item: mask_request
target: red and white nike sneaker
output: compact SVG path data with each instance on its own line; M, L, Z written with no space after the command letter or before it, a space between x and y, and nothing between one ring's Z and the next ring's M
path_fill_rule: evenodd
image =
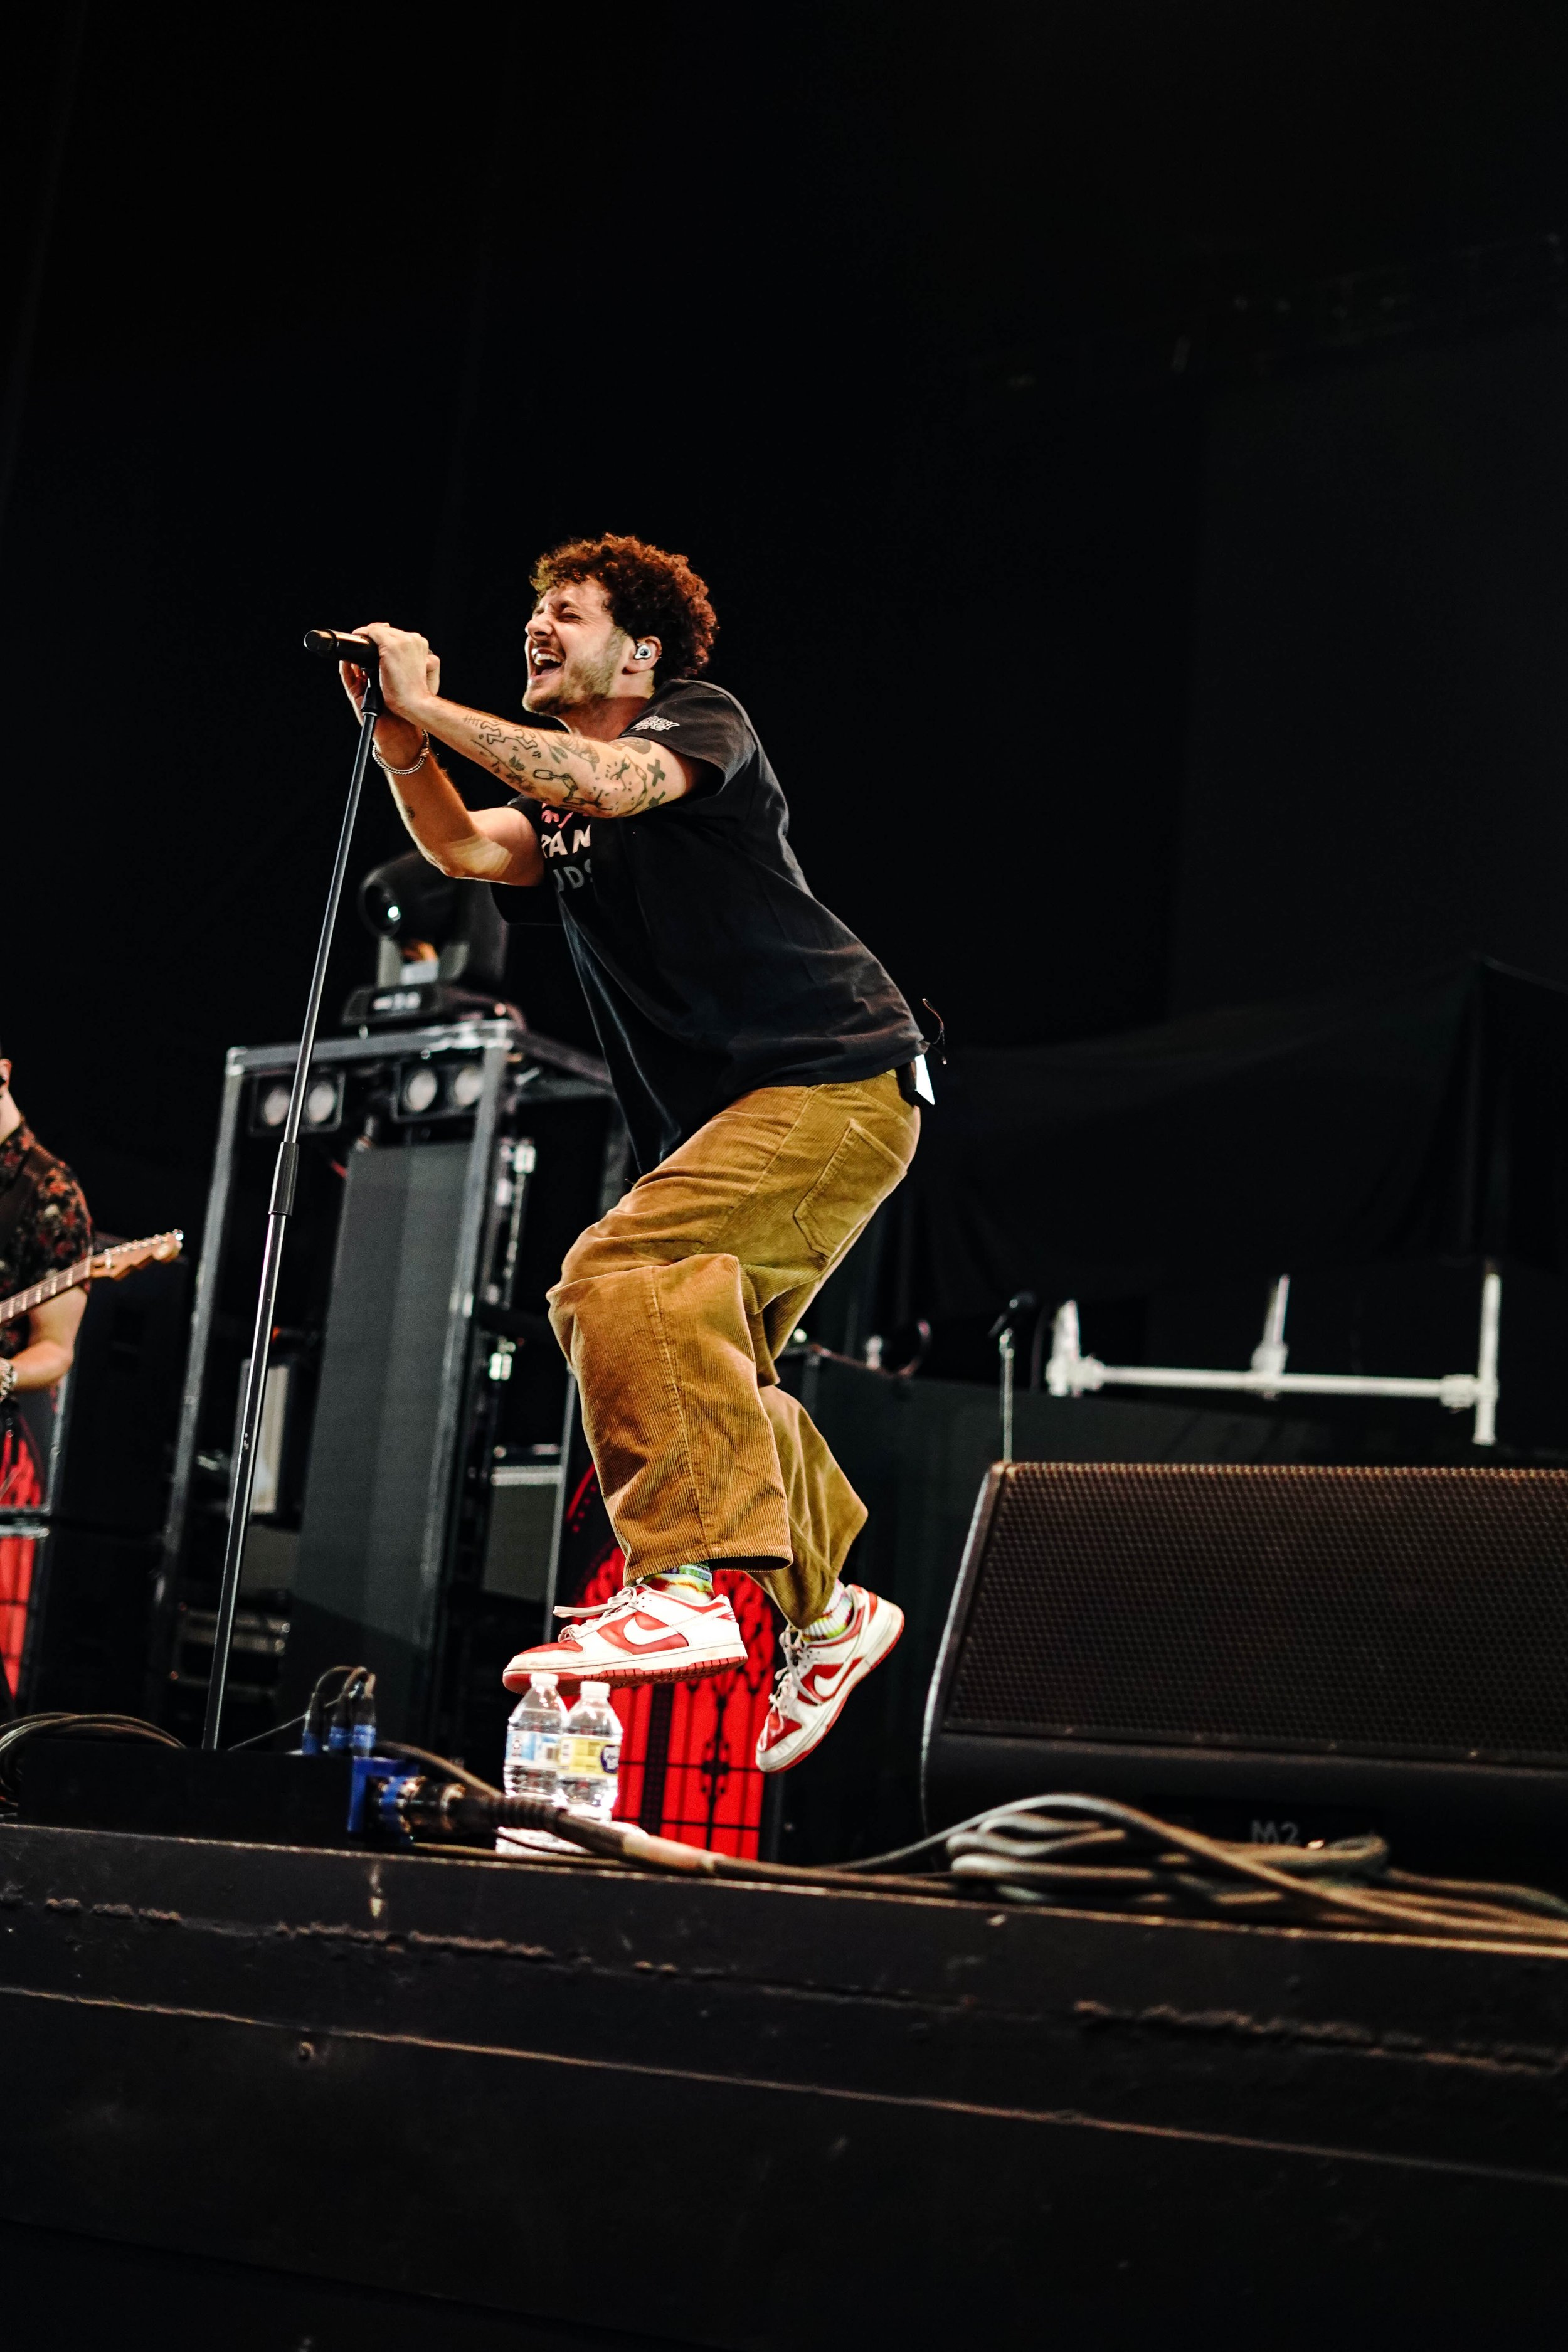
M845 1588L854 1602L849 1624L840 1635L815 1642L792 1627L783 1636L784 1664L778 1675L771 1706L757 1744L756 1763L764 1774L787 1770L803 1759L830 1730L852 1689L894 1648L904 1628L904 1613L890 1601L852 1583Z
M552 1672L568 1679L594 1679L614 1684L701 1678L746 1664L745 1645L728 1597L719 1592L704 1597L691 1589L666 1589L649 1580L626 1584L607 1601L584 1608L557 1608L556 1615L588 1621L569 1626L558 1640L521 1652L511 1660L501 1677L508 1689L525 1689L531 1673Z

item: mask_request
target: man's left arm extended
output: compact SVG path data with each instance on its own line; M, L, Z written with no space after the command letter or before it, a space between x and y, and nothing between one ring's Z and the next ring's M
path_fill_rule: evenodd
M662 746L620 739L609 742L508 720L457 704L432 691L427 681L432 660L426 639L376 624L362 631L381 648L381 686L390 711L494 774L513 790L547 804L607 819L634 815L683 798L692 788L693 770Z
M665 748L619 739L606 744L568 732L531 729L437 698L430 698L419 710L416 722L444 743L488 770L516 790L549 805L608 819L634 815L682 798L690 790L689 770Z

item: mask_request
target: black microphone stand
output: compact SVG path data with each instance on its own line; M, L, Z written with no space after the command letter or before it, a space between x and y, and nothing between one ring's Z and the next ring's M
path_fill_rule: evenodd
M294 1202L300 1151L299 1139L326 979L329 952L342 893L353 834L373 744L375 719L384 714L377 666L369 671L348 796L317 951L268 1210L266 1242L231 1497L223 1571L215 1632L213 1661L202 1743L205 1750L217 1748L241 1569L256 1474L256 1450L262 1414L284 1241Z

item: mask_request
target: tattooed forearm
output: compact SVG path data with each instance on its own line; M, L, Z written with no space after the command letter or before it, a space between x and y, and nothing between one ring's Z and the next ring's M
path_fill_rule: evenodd
M430 730L520 792L530 793L550 804L607 817L631 816L680 796L680 781L654 746L619 742L608 746L581 736L509 724L489 715L448 708Z

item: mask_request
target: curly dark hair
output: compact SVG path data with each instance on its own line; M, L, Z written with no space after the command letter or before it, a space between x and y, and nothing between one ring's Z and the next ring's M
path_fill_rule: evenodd
M658 669L664 677L697 675L705 666L719 626L706 586L683 554L667 552L630 536L609 534L567 541L539 558L530 580L540 597L552 588L594 579L604 588L615 624L635 637L644 634L658 637L662 648Z

